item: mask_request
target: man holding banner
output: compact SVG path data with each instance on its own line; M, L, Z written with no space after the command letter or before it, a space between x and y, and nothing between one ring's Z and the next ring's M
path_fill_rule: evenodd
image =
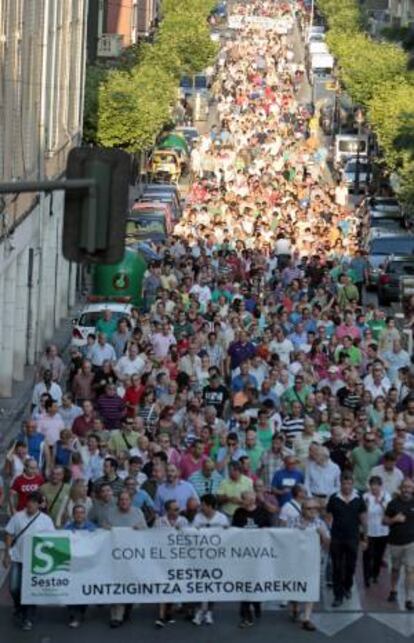
M6 569L10 566L9 585L10 591L14 604L14 615L19 620L24 631L30 631L33 626L33 620L36 608L32 605L22 604L21 600L23 553L25 539L37 533L54 531L55 529L52 519L40 510L40 506L43 500L38 492L28 494L26 501L26 508L12 516L6 526L5 548L3 563Z
M258 528L271 527L272 523L272 515L263 506L259 507L256 501L256 494L252 491L244 491L241 495L242 506L235 510L233 517L232 525L241 528ZM242 601L240 605L240 628L245 628L253 625L253 610L256 618L260 618L261 614L261 606L260 602L254 601Z

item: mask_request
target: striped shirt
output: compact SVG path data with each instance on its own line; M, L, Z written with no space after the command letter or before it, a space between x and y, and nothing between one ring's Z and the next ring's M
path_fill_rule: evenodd
M302 433L304 426L304 418L296 417L286 416L283 421L281 428L281 430L285 435L290 444L294 438Z

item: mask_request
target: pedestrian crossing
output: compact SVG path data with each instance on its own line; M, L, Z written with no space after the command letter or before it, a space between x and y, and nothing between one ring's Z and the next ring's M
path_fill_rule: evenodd
M321 601L315 605L312 620L318 631L329 637L333 637L364 617L369 617L401 635L408 638L414 636L414 613L407 612L404 607L404 578L400 579L398 604L387 604L387 598L389 590L389 575L387 570L384 571L379 583L366 590L363 585L361 572L359 568L351 597L342 604L340 608L332 608L333 595L331 589L324 584L321 588ZM263 604L263 611L279 612L286 611L288 605L273 601Z

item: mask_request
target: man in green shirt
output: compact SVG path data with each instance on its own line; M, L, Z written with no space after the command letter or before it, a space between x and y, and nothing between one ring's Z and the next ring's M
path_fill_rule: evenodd
M373 312L373 318L367 322L368 327L371 329L373 338L376 342L378 342L381 332L386 329L385 312L376 308Z
M117 322L113 315L112 310L108 309L104 309L102 313L102 317L97 320L95 329L96 333L100 332L104 333L107 337L109 341L117 329Z
M342 345L338 347L335 351L335 360L338 364L340 357L340 353L345 353L349 358L351 365L356 367L361 366L363 359L362 351L358 347L353 344L351 337L347 335L343 339Z
M291 407L292 403L297 401L300 402L302 407L304 407L308 396L312 391L311 387L304 385L304 379L301 374L297 374L295 378L295 382L293 386L288 388L282 395L281 400L285 407L286 411L289 415L291 412Z
M337 296L339 307L343 310L350 306L354 302L359 302L359 293L358 289L351 281L349 275L342 273L339 277L338 292Z
M121 429L111 431L111 435L108 446L110 453L117 457L123 452L138 448L138 442L139 434L133 430L134 424L133 418L126 418L121 425Z
M232 518L233 515L238 507L242 505L242 493L246 491L253 491L253 483L251 479L241 474L241 464L237 461L233 461L228 464L229 477L224 479L220 484L217 491L218 500L221 505L221 509L228 517Z
M372 468L378 464L383 452L377 447L376 439L373 432L367 432L364 437L363 445L355 448L351 453L351 461L353 465L353 468L355 484L356 489L361 493L366 491L368 487L368 481Z
M247 429L245 436L245 445L244 449L246 453L250 460L251 469L255 474L259 467L262 456L265 450L261 444L257 440L257 433L255 429Z
M46 508L48 514L57 528L61 527L64 519L64 515L70 492L70 485L64 481L64 468L61 466L55 466L52 470L50 477L50 480L42 485L39 490L46 501Z

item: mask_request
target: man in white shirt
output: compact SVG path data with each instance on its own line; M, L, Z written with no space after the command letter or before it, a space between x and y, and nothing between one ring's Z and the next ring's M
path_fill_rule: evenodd
M270 353L276 353L279 357L280 361L289 366L291 359L291 355L294 350L293 344L290 339L286 338L281 328L277 328L276 330L274 339L270 342L269 347Z
M90 356L91 362L94 367L101 367L105 361L116 362L116 355L114 347L106 341L106 337L105 333L100 332L98 335L97 342L93 345Z
M321 500L325 500L335 493L339 492L340 488L340 478L341 472L339 466L330 459L329 450L322 446L314 445L312 451L313 457L308 460L305 470L305 488L309 494Z
M9 586L11 595L13 599L16 616L21 620L23 631L30 631L33 626L33 619L35 611L35 606L21 604L22 571L24 542L30 535L55 531L55 527L51 518L39 510L42 497L39 493L35 492L28 495L26 508L18 512L11 517L6 526L5 543L5 549L3 559L3 564L6 569L10 566Z
M375 361L372 368L372 373L367 375L364 379L364 388L371 393L373 401L379 396L387 397L386 396L391 386L389 378L385 375L383 366L379 361Z
M131 343L128 349L128 353L120 358L117 363L114 370L120 381L124 381L135 374L141 375L145 367L145 360L142 356L138 354L138 348L135 343Z
M155 355L157 359L162 360L166 358L168 354L169 350L171 346L177 344L176 339L173 334L169 324L164 322L161 328L161 332L157 332L152 335L150 339L154 350Z
M52 381L52 370L45 370L42 381L38 382L35 386L33 390L32 401L32 410L40 405L40 399L42 395L46 393L49 394L52 399L56 400L59 406L61 405L62 401L62 390L60 386L56 383Z
M292 497L289 501L284 504L279 514L279 521L282 527L292 527L295 522L301 515L302 511L301 507L303 502L306 497L306 491L303 485L297 484L293 486L291 491Z
M326 386L329 387L333 395L336 395L339 389L343 388L345 385L344 381L340 378L338 369L334 364L328 368L328 373L327 377L321 380L318 384L318 389L320 390Z
M193 521L192 527L199 528L206 528L210 527L219 528L226 528L230 526L227 516L217 510L217 500L215 495L211 494L206 494L201 497L200 508ZM204 602L200 604L195 614L192 622L196 625L200 625L204 622L209 625L213 624L213 612L212 614L213 603Z

